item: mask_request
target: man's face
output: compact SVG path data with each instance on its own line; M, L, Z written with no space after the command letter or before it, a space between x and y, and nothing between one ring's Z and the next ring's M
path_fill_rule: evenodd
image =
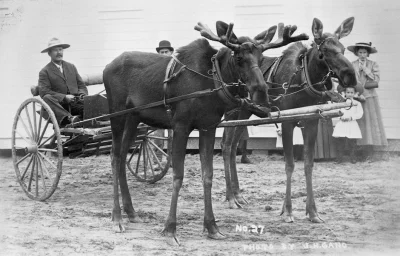
M168 56L172 55L172 51L171 51L168 49L160 49L159 52L159 54L163 55L167 55Z
M63 59L63 48L59 46L55 46L57 47L51 47L53 48L49 49L48 54L53 62L58 63L62 61Z

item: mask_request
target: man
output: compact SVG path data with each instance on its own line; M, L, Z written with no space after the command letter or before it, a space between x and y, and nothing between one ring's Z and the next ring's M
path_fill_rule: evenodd
M52 38L49 42L47 48L40 53L46 53L50 56L51 60L39 73L39 92L41 97L50 107L54 113L59 125L62 126L80 121L78 116L83 116L83 100L77 100L77 95L81 99L89 93L83 81L74 65L63 60L63 50L70 47L70 45L62 43L58 38Z
M159 54L164 55L170 56L173 54L174 48L172 47L170 42L166 40L163 40L159 42L159 47L156 48L156 50ZM159 129L154 132L154 135L158 137L164 137L164 131L163 129ZM164 141L162 140L154 140L155 144L160 148L163 149L164 145ZM156 148L155 152L157 157L160 162L162 161L162 153L158 150ZM154 159L155 162L158 160Z

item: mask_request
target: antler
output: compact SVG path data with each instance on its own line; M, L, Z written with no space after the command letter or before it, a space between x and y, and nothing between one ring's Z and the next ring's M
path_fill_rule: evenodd
M226 35L223 35L220 37L214 34L211 30L207 25L200 22L198 22L198 24L193 28L198 31L199 31L202 36L210 40L219 42L231 49L234 50L238 50L239 48L239 44L234 44L230 42L230 39L232 35L233 31L233 23L230 23L227 29Z
M278 26L278 36L277 40L271 43L270 42L272 39L273 35L271 36L272 31L274 35L276 30L271 30L272 27L270 28L271 32L269 30L263 41L265 42L262 45L263 51L274 48L278 48L286 45L290 43L309 39L308 35L304 34L304 33L297 36L292 37L292 34L297 30L297 26L293 26L289 25L285 27L283 23L279 23Z

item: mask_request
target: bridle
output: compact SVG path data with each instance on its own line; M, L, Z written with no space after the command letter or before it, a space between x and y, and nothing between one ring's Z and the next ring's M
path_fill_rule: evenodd
M308 60L308 56L314 48L309 49L306 53L300 55L299 58L301 62L301 66L297 66L295 71L289 81L282 84L279 84L267 81L267 84L271 85L274 88L270 88L271 92L274 90L278 90L283 89L284 93L279 94L273 101L282 100L284 97L298 93L304 90L309 96L317 99L321 99L332 98L333 96L331 92L327 90L326 85L327 80L332 77L336 77L336 75L332 69L329 64L325 59L322 50L321 52L321 47L327 40L334 37L327 37L318 44L315 41L318 54L320 59L324 59L324 62L328 68L328 71L319 82L312 84L310 78L309 73L307 68ZM305 81L300 84L292 84L292 83L297 75L302 69L304 75ZM298 88L295 92L289 93L287 91L291 88L293 89ZM277 59L278 63L274 68L276 71L281 60L281 56L280 59ZM315 88L323 88L323 90L319 90ZM272 69L270 72L274 72Z
M220 51L218 51L211 59L213 66L211 71L214 79L215 89L221 89L217 91L218 96L221 98L226 105L233 109L246 109L258 116L261 117L267 116L268 114L266 107L254 103L251 99L246 97L248 93L247 85L241 81L243 80L239 72L237 83L232 83L226 84L223 80L218 59ZM262 72L260 68L256 63L249 68L252 69L259 69L262 74ZM228 89L228 87L233 88L236 93L234 96ZM235 58L234 53L232 53L230 62ZM234 59L234 64L236 67L236 63Z

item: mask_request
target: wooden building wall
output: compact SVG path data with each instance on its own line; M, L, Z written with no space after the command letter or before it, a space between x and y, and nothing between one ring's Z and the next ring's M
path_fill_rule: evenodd
M2 98L0 102L0 148L8 148L10 143L12 121L16 110L21 102L30 96L29 87L37 83L39 70L49 62L49 56L40 53L50 38L55 36L70 44L71 48L65 51L64 59L75 64L81 74L100 73L110 61L124 51L134 50L155 52L155 48L160 40L169 39L175 47L182 46L201 36L193 28L198 21L204 22L214 29L216 19L235 23L234 30L236 34L253 36L279 22L298 25L298 33L305 32L311 34L312 19L317 16L324 24L324 30L333 32L343 20L351 16L355 16L355 23L352 33L341 41L346 45L361 41L372 42L377 48L379 53L370 57L379 63L381 68L381 82L378 92L380 99L386 132L389 139L400 139L400 123L398 118L400 111L400 104L397 98L397 73L395 61L400 59L400 53L395 47L400 39L400 33L394 28L400 21L400 1L378 0L329 0L325 1L313 0L300 1L292 0L249 0L245 1L233 0L215 1L211 0L195 1L178 0L169 2L152 0L145 1L129 0L100 1L89 0L0 0L0 94ZM252 128L251 137L274 137L274 127ZM278 56L283 49L276 49L264 53L270 56ZM346 56L351 60L356 60L355 56L347 51ZM102 88L90 88L91 93ZM218 43L212 42L215 47L221 47Z

